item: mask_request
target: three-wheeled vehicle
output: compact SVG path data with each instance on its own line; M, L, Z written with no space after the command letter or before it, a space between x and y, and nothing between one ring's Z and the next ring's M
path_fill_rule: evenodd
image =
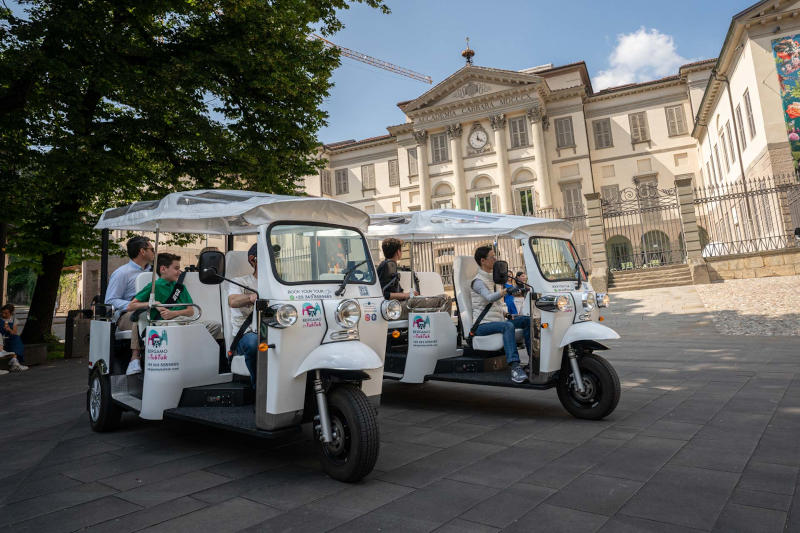
M571 239L572 227L567 221L447 209L372 215L367 237L376 240L393 237L413 243L428 243L453 252L452 243L492 239L496 248L499 239L511 240L521 249L529 286L521 314L531 317L532 348L527 367L528 381L518 385L510 380L503 349L502 334L471 336L470 331L482 309L473 309L470 284L480 268L472 255L456 255L453 264L453 281L457 313L457 319L447 310L410 310L407 321L390 321L384 377L408 383L420 383L431 380L534 389L556 388L561 403L575 418L600 419L614 411L620 397L620 381L611 364L595 352L608 349L599 340L620 338L617 333L600 323L599 308L608 307L608 295L594 292ZM415 272L421 296L431 296L444 290L441 279L436 272ZM507 262L499 260L494 264L493 280L501 289L509 278ZM522 341L523 330L516 329L517 342ZM411 279L406 279L404 289L412 285Z
M229 364L227 354L235 335L226 298L235 278L253 273L245 251L202 252L196 272L187 272L182 283L194 302L195 314L184 323L179 319L151 320L148 312L142 313L138 325L145 338L143 373L130 376L124 374L131 355L130 332L117 329L113 309L95 313L91 326L87 405L93 430L110 430L119 422L122 411L133 411L146 420L179 419L266 437L297 429L302 422L313 421L323 468L334 479L351 482L361 479L373 469L380 443L375 412L380 401L387 320L401 316L399 303L383 300L364 236L369 216L351 205L330 199L285 196L230 190L197 190L169 194L159 201L145 201L105 211L95 229L156 232L155 251L161 233L227 234L230 249L235 235L257 235L257 286L242 288L257 293L252 317L258 337L256 379L254 391L243 355L235 355ZM224 339L214 339L201 321L215 321L223 324ZM141 273L136 281L138 291L155 279L155 273ZM166 306L155 302L151 291L149 306Z

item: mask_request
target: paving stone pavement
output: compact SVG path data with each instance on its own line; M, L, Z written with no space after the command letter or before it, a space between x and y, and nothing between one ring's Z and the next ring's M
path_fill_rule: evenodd
M655 531L800 531L800 353L796 337L720 335L696 292L671 288L615 294L605 323L623 334L606 354L620 375L623 391L618 409L603 422L574 420L560 406L554 390L540 392L439 383L411 386L387 381L379 417L382 445L375 471L358 485L337 483L321 473L307 427L302 435L272 442L186 424L145 422L127 414L119 431L102 435L91 432L85 410L86 361L67 360L0 377L0 441L4 452L0 467L0 531L62 532L80 530L120 533L136 531L425 531L460 532L529 531L610 532Z

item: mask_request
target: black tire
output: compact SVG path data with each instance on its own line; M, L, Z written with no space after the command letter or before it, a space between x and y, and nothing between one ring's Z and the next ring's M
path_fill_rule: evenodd
M110 379L108 375L104 375L98 371L94 371L89 385L88 400L88 407L90 424L93 430L97 432L103 432L110 431L118 427L122 414L122 410L112 401L111 394Z
M337 480L350 483L357 482L371 472L377 460L379 449L379 432L375 412L364 393L354 385L344 384L335 387L327 395L328 408L332 430L336 432L334 443L326 444L319 441L321 462L323 469L328 475Z
M612 413L618 404L621 392L620 382L616 372L611 364L602 357L593 353L589 353L578 358L578 362L584 384L587 389L586 394L582 395L572 387L573 375L568 358L565 354L565 359L557 384L557 393L560 401L566 410L577 418L595 420L600 420Z

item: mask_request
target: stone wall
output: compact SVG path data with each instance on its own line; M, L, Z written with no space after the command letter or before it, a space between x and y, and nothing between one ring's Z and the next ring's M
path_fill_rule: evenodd
M777 276L800 275L800 249L789 249L776 251L762 252L746 255L705 258L711 282L720 280Z

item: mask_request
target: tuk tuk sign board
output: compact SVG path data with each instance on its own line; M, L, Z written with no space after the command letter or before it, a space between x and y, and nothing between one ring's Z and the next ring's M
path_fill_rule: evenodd
M169 359L168 336L166 329L157 330L152 328L148 330L146 338L146 370L151 371L163 371L178 370L180 365L178 361L170 362Z
M411 342L413 346L438 346L438 340L436 336L432 336L431 319L430 315L414 315L412 320L410 320L411 334Z

